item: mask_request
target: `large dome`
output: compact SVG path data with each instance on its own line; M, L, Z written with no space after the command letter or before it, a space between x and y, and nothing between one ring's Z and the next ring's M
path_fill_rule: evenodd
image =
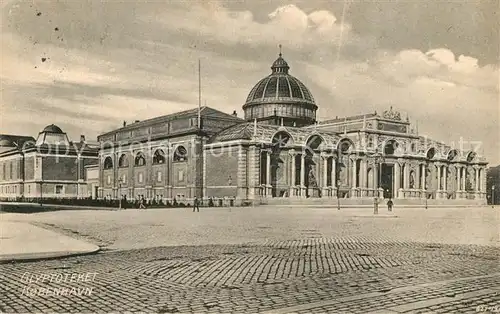
M271 66L272 73L259 81L251 90L243 106L246 120L251 120L256 119L260 121L265 120L272 124L280 123L290 125L305 125L314 123L316 116L317 107L311 92L301 81L288 73L290 68L287 62L283 58L281 52L278 57Z

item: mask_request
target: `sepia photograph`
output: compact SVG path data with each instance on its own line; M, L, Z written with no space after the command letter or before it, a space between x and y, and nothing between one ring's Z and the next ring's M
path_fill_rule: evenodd
M500 0L0 0L0 313L400 313L500 313Z

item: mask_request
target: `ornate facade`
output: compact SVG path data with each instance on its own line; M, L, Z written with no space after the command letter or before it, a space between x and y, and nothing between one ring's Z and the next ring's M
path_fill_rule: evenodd
M381 114L373 113L318 122L316 118L317 106L311 93L303 83L288 73L290 68L281 55L271 66L272 73L257 83L251 90L243 107L245 119L206 107L199 110L190 110L132 124L100 136L99 196L110 197L182 199L220 197L231 197L240 202L268 202L273 199L320 198L326 201L337 198L348 199L355 203L365 199L370 201L375 197L393 198L405 202L467 203L482 204L486 203L486 161L474 151L460 150L419 135L417 130L392 107Z

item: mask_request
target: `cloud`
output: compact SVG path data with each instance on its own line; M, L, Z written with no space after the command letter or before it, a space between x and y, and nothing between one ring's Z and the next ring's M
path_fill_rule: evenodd
M278 8L268 14L268 19L262 23L255 20L252 13L248 11L231 11L221 5L216 8L202 6L194 8L184 15L173 15L169 14L160 20L167 28L185 31L198 34L210 40L214 39L229 44L241 43L249 45L271 45L275 47L279 43L295 49L311 49L319 45L340 43L340 36L348 36L351 26L346 24L341 25L333 13L325 10L314 11L308 14L294 4L289 4Z
M344 60L336 64L306 64L307 77L330 94L334 101L325 102L320 97L320 110L324 116L351 114L362 114L376 110L380 112L391 106L409 115L413 122L419 121L421 134L426 134L433 138L447 143L458 142L461 137L468 141L481 141L488 156L494 163L500 160L499 125L499 67L491 65L479 67L475 58L461 55L457 60L453 52L444 48L424 52L416 50L406 50L398 52L385 51L365 62L354 63Z
M14 0L2 6L2 57L0 74L2 81L2 128L9 132L36 134L44 126L51 123L60 124L75 136L85 132L88 138L121 125L122 120L143 119L197 106L198 98L197 60L202 60L203 103L228 112L240 109L253 85L270 72L269 67L276 57L278 43L283 45L285 58L291 66L291 73L309 86L318 104L321 118L365 113L387 109L391 105L407 112L412 119L420 121L420 130L444 142L459 136L486 140L491 159L500 161L495 152L498 148L498 64L486 64L475 54L464 53L464 49L452 49L443 42L433 44L436 49L417 49L408 38L407 29L397 30L395 25L384 25L391 18L399 18L407 9L386 13L378 1L367 15L358 3L352 3L347 11L341 4L317 3L271 7L272 3L258 4L243 1L236 10L231 3L217 1L179 2L104 2L98 1L76 2L42 2L30 3ZM426 41L430 33L424 29L412 31L417 40L430 47ZM22 126L17 122L20 115L35 122ZM392 43L390 47L381 48L380 42ZM390 7L408 6L391 2ZM396 25L419 27L401 22ZM429 11L419 6L418 12ZM377 30L364 33L360 29ZM471 45L464 41L461 46Z

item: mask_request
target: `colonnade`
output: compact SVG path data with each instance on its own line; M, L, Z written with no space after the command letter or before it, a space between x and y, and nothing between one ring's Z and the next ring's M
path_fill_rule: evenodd
M384 192L380 182L382 176L381 169L383 164L392 168L391 197L402 199L409 198L478 198L485 197L485 167L478 165L473 165L474 173L474 185L471 190L466 188L466 181L469 165L458 163L432 162L388 157L382 161L369 156L349 155L343 155L345 160L338 161L336 154L320 152L309 156L303 151L291 150L287 152L291 162L286 170L290 175L286 181L288 186L288 197L308 197L306 183L307 170L306 163L307 158L315 158L316 162L314 168L317 172L318 186L313 188L321 191L321 197L337 197L337 189L348 190L347 198L364 198L381 197ZM273 197L272 166L272 150L266 150L265 159L265 176L265 181L261 182L262 196ZM339 165L343 165L346 173L343 177L337 172ZM456 180L450 176L450 167L456 169ZM436 172L429 174L427 173L431 166L435 166ZM299 175L299 181L296 183L296 175Z

